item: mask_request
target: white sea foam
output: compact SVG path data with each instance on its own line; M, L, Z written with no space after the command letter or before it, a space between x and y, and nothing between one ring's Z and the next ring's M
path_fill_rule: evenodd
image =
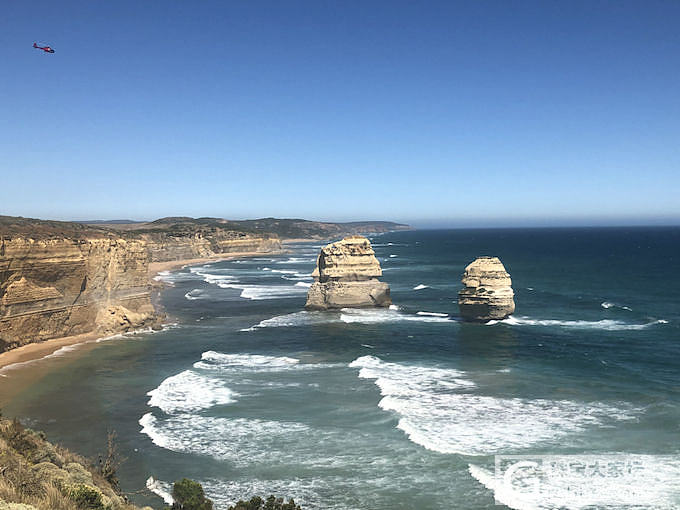
M395 254L391 254L390 253L389 258L395 258L399 256Z
M153 277L153 280L158 281L164 281L169 277L171 273L167 270L163 271L159 271L157 275Z
M420 284L413 288L413 290L422 290L430 287L428 285Z
M283 275L280 277L283 279L293 281L308 280L312 280L312 278L310 274L297 272L292 275L293 276Z
M152 492L161 497L166 504L172 505L174 501L171 494L172 488L170 483L154 479L154 477L149 477L146 482L146 487Z
M498 321L489 321L486 325L492 325L500 323L515 326L531 326L560 327L578 329L598 329L611 331L634 330L642 330L655 325L663 324L667 324L668 321L662 320L655 320L642 324L634 324L628 323L618 320L604 319L597 321L573 320L554 320L550 319L546 320L532 319L528 317L519 317L511 316L506 319Z
M571 509L602 508L641 508L659 510L677 509L680 498L680 492L677 488L677 481L680 477L680 456L661 455L655 456L649 455L619 454L610 456L576 455L562 458L562 462L571 462L573 466L590 466L585 469L570 469L565 465L560 469L559 458L553 458L555 463L549 473L541 470L540 465L533 464L539 469L536 473L532 467L531 459L526 459L524 469L515 469L510 483L505 483L502 472L497 478L492 471L473 464L468 465L470 474L488 489L492 490L497 501L515 510L549 510L557 508ZM621 469L615 473L597 472L592 466L600 465L606 468L608 464Z
M36 363L53 358L58 358L80 349L83 345L91 343L99 343L107 341L120 339L145 334L153 334L159 332L150 328L134 330L129 332L121 333L93 339L89 339L78 343L63 346L48 354L39 358L31 359L24 361L10 364L0 368L0 375L7 378L7 372L9 372L30 364ZM169 323L162 326L161 331L178 327L178 323Z
M167 413L196 411L218 405L233 403L237 395L231 390L223 385L219 380L207 377L190 370L186 370L176 375L167 378L155 389L146 394L151 397L148 402L148 406L157 407Z
M319 475L290 478L274 478L267 476L260 478L253 475L222 479L198 479L206 494L214 503L214 507L218 510L225 510L235 505L238 500L249 500L254 495L265 495L274 494L282 497L287 500L294 496L295 503L307 510L362 510L368 507L351 495L363 491L370 491L372 501L376 498L375 493L381 489L385 490L385 484L391 485L392 480L376 479L358 479L349 475L345 475L342 480L337 478L331 481ZM170 483L162 482L164 486L171 487Z
M345 308L341 310L340 319L346 323L358 323L367 324L388 323L409 321L426 322L452 322L448 318L432 316L412 315L401 313L397 310L389 309L357 309Z
M385 362L375 356L362 356L348 366L360 369L359 378L374 379L381 392L380 408L395 413L399 418L398 427L415 443L433 451L469 455L485 455L522 449L534 444L555 441L588 428L604 425L608 420L625 420L634 418L634 411L600 403L585 403L536 399L502 398L468 393L476 385L460 370Z
M193 368L208 370L219 370L239 368L240 369L255 369L259 370L286 369L298 364L300 360L295 358L287 357L280 357L250 354L234 354L222 353L214 351L205 351L201 357L201 361L195 363Z
M416 315L424 316L443 317L448 317L449 315L445 313L433 312L422 311L418 311Z
M295 285L267 285L245 284L224 284L219 286L226 289L236 289L241 290L240 297L252 300L278 299L290 297L304 293L305 289Z
M229 288L229 284L239 281L234 276L227 274L221 274L222 270L207 266L189 267L190 272L198 276L202 277L204 281L222 288Z
M210 417L192 414L179 414L160 419L151 413L147 413L138 421L142 427L141 432L145 434L158 446L172 451L202 455L221 460L228 460L239 468L254 463L270 464L276 461L289 462L298 462L294 448L287 448L300 441L300 435L309 432L309 427L301 423L273 421L250 418L232 418Z
M201 299L205 297L205 292L201 289L194 289L184 294L186 295L183 296L188 300L197 300Z
M315 262L316 260L317 259L309 258L295 257L291 257L287 259L282 261L278 261L277 264L301 264Z
M605 309L615 308L619 308L628 311L632 311L631 307L615 304L617 303L608 302L604 301L606 302L601 303L601 307Z
M336 322L340 322L340 317L336 314L326 312L306 311L302 311L289 314L278 316L263 320L256 325L241 331L252 331L259 328L282 327L295 327Z
M180 282L189 281L197 279L197 275L192 272L175 272L167 270L160 272L152 279L156 281L161 281L167 284L167 285L174 286L175 283Z
M298 287L310 288L312 284L311 282L298 282L294 285Z
M360 309L344 308L337 312L302 311L266 319L251 327L242 329L241 331L254 331L255 329L277 327L298 327L314 325L338 323L363 324L369 324L390 323L410 321L419 322L454 322L449 319L447 314L423 313L412 315L404 313L395 305L391 305L388 309Z

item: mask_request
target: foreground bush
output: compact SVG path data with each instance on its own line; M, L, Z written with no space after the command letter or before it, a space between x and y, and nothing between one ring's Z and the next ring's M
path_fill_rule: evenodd
M301 510L300 506L295 504L294 500L290 499L286 504L282 498L276 498L272 495L265 500L259 497L254 497L249 501L238 501L235 506L230 507L229 510Z
M212 510L213 504L211 500L206 498L204 492L203 488L200 483L185 478L175 482L173 488L172 495L174 502L172 508L174 510Z
M106 480L105 475L114 480L115 470L108 469L102 473L82 457L62 447L53 445L46 440L44 434L25 427L17 420L9 420L0 416L0 509L43 510L133 510L137 507L129 505L112 484ZM116 465L112 462L108 465Z

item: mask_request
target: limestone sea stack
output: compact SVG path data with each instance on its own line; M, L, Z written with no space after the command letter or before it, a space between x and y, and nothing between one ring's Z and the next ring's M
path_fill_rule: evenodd
M464 287L459 293L458 303L461 317L466 320L482 322L492 320L504 319L513 313L515 309L514 296L511 279L502 262L496 257L479 257L466 267L462 280Z
M329 244L322 248L317 260L317 266L312 275L315 280L309 290L305 308L309 310L320 310L335 309L347 307L388 307L391 303L389 285L376 279L382 275L382 270L368 239L362 236L350 236L339 241Z

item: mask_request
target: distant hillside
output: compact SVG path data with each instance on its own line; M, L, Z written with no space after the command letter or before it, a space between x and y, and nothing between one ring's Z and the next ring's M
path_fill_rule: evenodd
M0 236L5 238L24 237L29 237L37 240L41 239L62 238L80 239L84 238L118 236L118 234L103 226L93 226L80 223L48 220L8 216L0 216Z
M100 224L99 226L120 230L139 232L160 232L173 233L181 235L190 232L213 232L218 229L247 233L256 233L262 235L274 235L284 239L326 239L354 234L380 233L397 230L409 230L411 226L385 221L368 221L339 223L329 222L320 222L301 219L290 219L268 218L249 220L229 220L218 218L168 217L145 223L115 224Z
M289 219L264 218L252 220L229 221L229 225L234 225L255 232L273 232L283 239L298 238L309 238L324 239L346 235L355 234L379 233L397 230L410 230L411 226L385 221L368 221L339 223L310 221L302 219Z
M117 236L137 238L144 234L163 234L174 237L192 236L198 234L205 236L217 233L234 232L233 237L239 237L245 234L256 234L261 237L278 237L284 239L325 239L341 237L345 235L379 233L397 230L409 230L411 226L387 221L368 221L337 223L312 221L301 219L289 219L267 218L248 220L229 220L218 218L165 217L151 222L139 222L124 220L77 222L70 222L34 219L20 217L0 216L0 236L8 238L19 236L41 239L66 237L77 239L89 237L104 237Z

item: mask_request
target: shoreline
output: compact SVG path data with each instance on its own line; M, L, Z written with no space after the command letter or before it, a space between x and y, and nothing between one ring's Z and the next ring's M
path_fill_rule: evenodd
M96 331L75 335L55 338L35 343L31 343L0 353L0 377L8 377L4 372L20 369L22 365L49 357L64 347L92 342L109 336ZM169 271L187 266L221 261L283 253L284 251L278 252L243 252L225 253L210 257L187 259L149 263L148 274L149 281L152 291L151 299L157 313L162 312L160 305L153 295L154 288L157 292L164 288L164 283L154 279L160 272ZM132 333L141 329L129 330L118 334Z

